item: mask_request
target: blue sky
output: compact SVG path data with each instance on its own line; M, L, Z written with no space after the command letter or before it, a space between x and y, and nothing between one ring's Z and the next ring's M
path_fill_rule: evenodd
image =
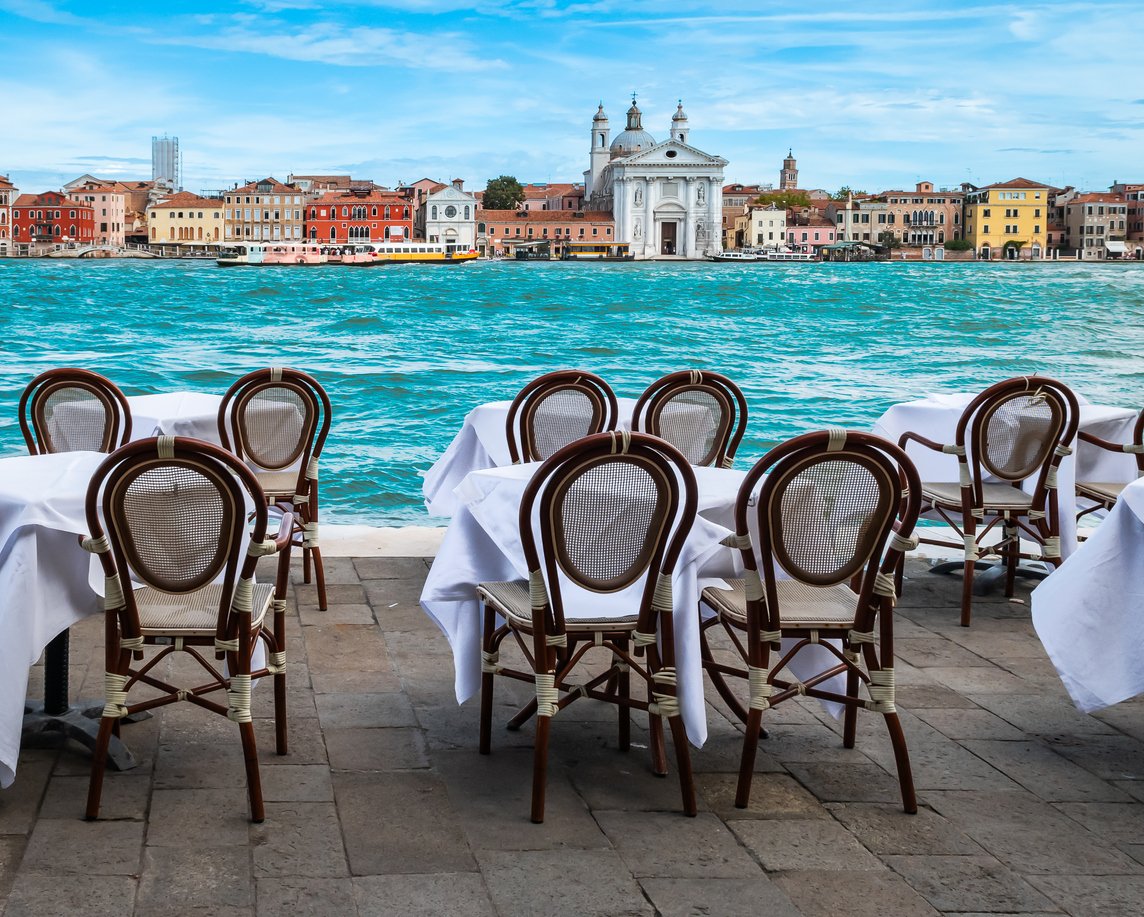
M795 150L804 187L889 189L928 179L942 186L1026 177L1096 191L1116 180L1144 180L1144 3L1136 2L1049 2L1013 5L927 0L874 0L858 3L708 3L703 0L493 0L232 0L222 3L0 0L0 173L9 172L21 191L45 190L86 172L109 178L149 178L152 134L179 136L188 190L216 189L267 175L348 173L382 183L460 177L474 190L501 173L527 181L574 181L586 169L590 120L601 99L617 133L634 90L645 114L644 127L662 140L679 97L689 115L693 145L728 159L727 181L774 182L788 147Z

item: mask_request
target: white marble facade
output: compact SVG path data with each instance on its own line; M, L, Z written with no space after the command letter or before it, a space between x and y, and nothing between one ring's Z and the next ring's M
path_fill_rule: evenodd
M627 114L627 127L609 144L608 122L601 106L593 121L591 167L585 174L586 209L612 211L615 222L615 241L627 242L636 259L674 258L699 259L721 250L722 188L726 160L699 150L688 143L688 123L681 104L673 117L670 138L659 143L641 127L641 114L634 100Z

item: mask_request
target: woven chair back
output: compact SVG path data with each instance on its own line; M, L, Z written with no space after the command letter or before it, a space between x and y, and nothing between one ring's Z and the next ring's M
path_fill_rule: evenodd
M611 431L582 439L562 449L542 466L526 489L520 515L522 542L530 570L544 569L556 621L563 621L562 576L579 589L598 594L623 592L644 581L640 611L645 613L651 604L658 574L670 576L696 511L695 476L683 456L671 446L652 437ZM534 527L534 518L540 534L539 548Z
M570 443L589 435L614 429L616 424L617 406L615 395L605 381L596 375L581 371L558 371L540 376L528 384L514 399L507 418L507 435L512 463L543 461Z
M742 540L750 530L749 517L754 514L758 536L741 544L745 567L760 571L767 599L756 606L777 625L779 568L791 579L812 587L834 586L849 581L856 589L856 616L869 615L877 574L891 574L918 519L921 486L916 467L901 448L873 434L835 429L802 435L772 448L748 473L741 486L736 506L736 528Z
M327 393L312 376L297 370L286 368L268 368L251 372L235 382L224 396L219 412L218 425L222 445L263 471L279 471L297 465L299 469L299 485L304 481L308 463L320 455L330 428L331 406Z
M958 426L957 443L965 447L967 434L969 440L967 452L978 482L985 475L1014 483L1044 475L1050 465L1060 461L1059 447L1069 446L1076 434L1079 410L1075 395L1061 383L1042 377L1019 377L995 384L975 398L966 409Z
M22 396L19 411L21 428L30 452L36 454L76 451L111 452L130 438L130 411L123 393L109 380L98 374L83 369L61 368L43 373L31 382Z
M715 372L683 371L671 374L653 383L637 402L633 417L633 429L665 439L681 451L694 466L729 466L745 431L747 415L746 401L740 389L730 379Z
M87 517L93 536L106 535L123 588L126 615L139 624L132 591L125 585L133 580L170 595L189 595L216 581L224 585L217 624L224 631L234 585L240 570L248 576L257 558L246 554L250 538L260 543L266 535L267 510L261 490L251 471L234 456L210 444L194 439L162 437L138 441L112 454L98 469L88 490ZM196 610L193 603L166 602L169 622L173 627ZM248 511L254 527L248 539ZM242 569L245 561L250 567L249 573Z

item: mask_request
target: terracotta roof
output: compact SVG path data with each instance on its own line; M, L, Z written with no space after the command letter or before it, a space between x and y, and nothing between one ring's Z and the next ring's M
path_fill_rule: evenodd
M1119 194L1103 192L1093 192L1080 195L1068 201L1065 206L1070 206L1074 204L1095 203L1126 203L1124 197Z
M1013 188L1024 189L1051 189L1052 186L1042 183L1032 181L1024 178L1019 177L1009 181L994 183L989 185L983 186L977 190L998 189L1009 189Z
M723 195L730 194L750 194L757 195L770 192L775 189L763 188L758 185L744 185L737 183L723 186L722 191Z
M12 204L12 208L19 207L55 206L81 207L92 209L91 205L85 202L78 202L57 191L47 191L36 194L28 193L21 194Z
M326 183L331 183L348 186L352 179L351 175L299 175L295 174L290 176L294 182L303 181Z
M8 177L0 175L0 189L11 190L15 188L15 185L11 183Z
M605 211L584 211L581 216L573 216L580 211L564 210L529 211L503 210L492 210L478 209L477 216L487 222L585 222L610 223L614 221L612 213Z
M347 190L328 191L318 198L309 204L373 203L406 205L408 202L406 198L394 191L385 191L375 188L358 192Z
M190 192L183 191L175 194L157 203L151 205L150 209L172 209L182 207L221 207L224 203L218 199L201 197Z
M252 182L232 190L227 193L267 193L258 191L257 186L263 183L271 183L270 193L280 193L285 192L294 193L299 191L298 186L283 183L272 177L266 178Z

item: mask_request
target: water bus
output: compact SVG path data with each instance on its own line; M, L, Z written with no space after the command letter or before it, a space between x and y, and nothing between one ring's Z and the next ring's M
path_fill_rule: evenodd
M223 244L216 261L219 266L293 265L345 264L350 265L373 265L406 263L433 264L455 264L475 260L479 254L474 250L455 250L440 243L401 242L322 244L313 241L292 243L260 241Z
M628 243L609 242L565 241L562 248L561 259L567 261L627 261L634 260Z

